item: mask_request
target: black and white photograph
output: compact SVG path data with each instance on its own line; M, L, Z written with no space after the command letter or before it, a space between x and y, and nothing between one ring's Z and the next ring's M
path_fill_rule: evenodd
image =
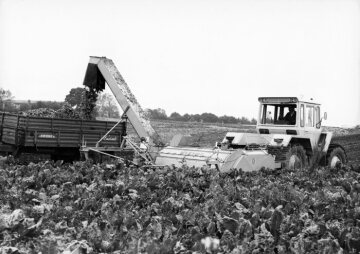
M354 0L129 0L0 0L0 254L94 254L98 253L191 254L258 254L263 253L286 254L351 254L360 253L360 0Z

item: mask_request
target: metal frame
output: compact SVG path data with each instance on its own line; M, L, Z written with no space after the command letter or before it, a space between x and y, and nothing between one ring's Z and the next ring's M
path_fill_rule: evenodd
M124 162L124 159L118 156L113 155L105 152L106 151L122 151L124 150L125 142L133 149L136 154L137 155L144 159L146 165L153 165L153 161L148 151L143 152L140 148L140 147L135 144L136 143L132 141L130 137L124 136L122 141L120 147L100 147L100 145L101 141L105 139L117 125L121 123L127 115L126 114L127 112L130 108L130 106L127 106L120 119L109 131L98 140L95 147L88 147L87 148L86 143L83 139L83 143L80 149L80 151L85 153L86 160L88 157L86 154L90 151L97 152L97 153L118 159L122 162ZM132 162L130 162L134 164L136 163Z
M129 107L127 114L129 120L138 136L146 138L148 140L149 148L149 155L154 161L158 152L155 147L164 146L161 138L151 125L149 119L143 110L118 70L112 60L105 57L99 57L91 56L89 62L83 85L94 88L98 90L103 90L106 83L114 95L116 100L122 109Z
M100 140L96 143L96 147L99 147L100 142L105 139L112 130L116 128L117 125L121 123L126 116L126 112L129 110L129 106L127 106L120 119L101 139L100 137Z
M153 164L152 158L148 152L149 151L142 152L139 146L136 145L130 138L125 136L124 139L127 143L135 152L138 155L144 159L146 164Z

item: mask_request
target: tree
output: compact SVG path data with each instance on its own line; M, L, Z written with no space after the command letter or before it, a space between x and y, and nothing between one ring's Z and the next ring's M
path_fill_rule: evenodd
M249 119L245 117L243 117L240 119L240 123L243 124L250 124L251 123Z
M186 121L190 121L191 119L191 115L190 115L186 113L186 114L183 115L183 120Z
M235 117L231 116L227 116L225 115L220 117L219 116L219 121L223 123L237 123L238 121Z
M80 106L83 100L86 89L84 88L79 87L75 88L72 88L69 93L65 98L65 102L69 103L72 107L75 106Z
M149 116L150 118L151 119L162 120L166 120L168 118L164 109L159 108L157 109L147 109L145 110Z
M0 105L2 110L5 111L11 111L14 107L12 103L13 96L9 90L6 90L0 87Z
M191 121L200 122L201 122L202 119L200 114L194 114L196 115L191 115L191 119L190 117Z
M179 121L183 120L183 117L181 116L182 115L176 112L174 112L170 115L170 119L177 121Z
M13 98L13 97L10 91L8 90L6 90L0 87L0 99L1 101L8 100L12 100Z
M205 113L201 114L201 119L205 122L218 122L218 118L215 114L209 113Z
M114 118L119 118L120 116L118 108L113 96L107 93L102 93L98 98L96 104L97 112L97 116L101 117Z

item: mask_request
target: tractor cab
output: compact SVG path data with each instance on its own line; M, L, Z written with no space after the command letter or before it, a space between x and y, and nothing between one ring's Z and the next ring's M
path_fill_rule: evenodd
M320 113L320 104L310 101L301 101L296 97L260 97L259 99L260 105L258 119L257 130L259 134L278 134L301 135L309 132L314 133L321 133L321 123L322 119ZM326 118L326 113L323 117Z

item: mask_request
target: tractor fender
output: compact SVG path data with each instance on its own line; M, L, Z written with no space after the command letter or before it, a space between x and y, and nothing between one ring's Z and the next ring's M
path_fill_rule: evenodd
M327 153L327 152L329 149L331 142L333 134L332 132L325 132L321 133L326 135L326 137L325 138L323 147L322 152Z
M307 154L311 154L312 151L311 142L309 138L300 138L296 136L291 135L279 134L274 134L269 144L269 146L274 147L287 147L291 148L291 147L299 145L303 147L306 150Z

